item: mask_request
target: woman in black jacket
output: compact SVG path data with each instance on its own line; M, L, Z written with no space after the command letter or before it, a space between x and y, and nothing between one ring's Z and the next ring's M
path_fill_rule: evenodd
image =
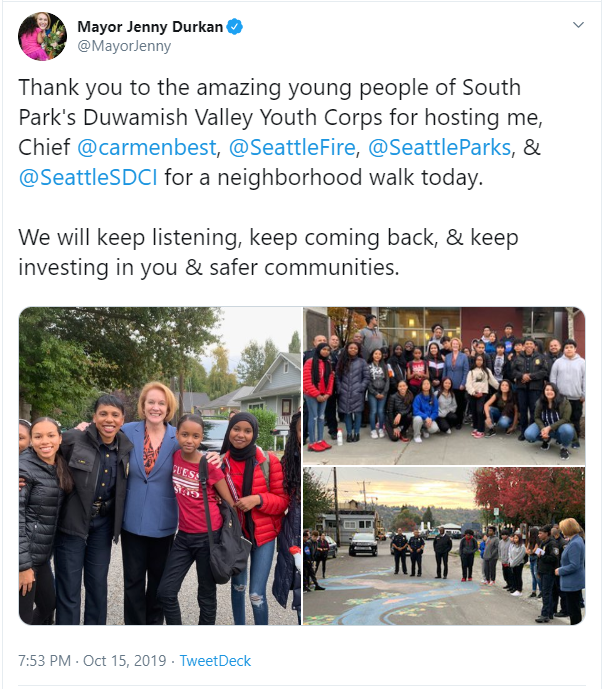
M354 342L350 342L343 350L337 365L335 378L336 390L339 395L338 404L339 415L344 418L347 431L347 442L358 442L364 408L366 391L369 384L369 373L367 364L360 355L360 346Z
M72 492L73 480L66 463L60 452L61 436L59 425L52 419L46 417L35 420L31 427L31 446L19 455L19 476L25 483L19 495L19 614L23 622L30 624L43 624L54 611L56 602L53 576L50 564L60 511L64 494Z
M404 442L409 442L407 435L407 430L412 425L413 411L413 404L414 396L405 380L400 380L397 386L397 392L389 397L387 404L386 420L385 425L388 436L392 441L400 440Z

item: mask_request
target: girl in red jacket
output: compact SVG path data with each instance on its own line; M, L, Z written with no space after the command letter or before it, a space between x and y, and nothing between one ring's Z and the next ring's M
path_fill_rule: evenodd
M239 412L230 419L221 451L223 458L222 468L245 534L253 543L250 559L250 569L249 596L256 625L268 625L268 606L266 598L266 588L273 561L276 539L280 531L283 516L288 506L288 499L283 488L283 472L279 459L271 453L265 454L255 443L258 436L258 421L251 413ZM249 573L245 570L231 579L231 594L234 624L245 625L245 596Z
M331 351L328 343L321 343L316 349L312 358L307 360L303 368L303 391L307 407L308 415L307 419L309 439L308 450L312 452L320 452L331 449L331 445L323 440L324 424L324 417L327 401L333 390L334 380L330 357Z

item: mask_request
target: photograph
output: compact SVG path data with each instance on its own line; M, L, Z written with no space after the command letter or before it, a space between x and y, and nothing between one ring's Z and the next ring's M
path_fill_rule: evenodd
M575 625L582 621L585 610L585 470L580 467L438 467L355 467L343 468L316 467L303 469L303 601L305 625Z
M60 18L55 15L44 12L35 12L24 19L19 28L18 35L19 45L23 54L32 60L47 61L55 58L60 55L65 47L67 39L66 29Z
M300 308L283 307L35 307L22 311L19 322L19 616L24 623L39 625L295 625L301 622L301 371Z
M339 465L540 465L585 466L585 405L586 395L585 320L583 312L576 308L516 307L305 307L303 318L303 462L306 466Z

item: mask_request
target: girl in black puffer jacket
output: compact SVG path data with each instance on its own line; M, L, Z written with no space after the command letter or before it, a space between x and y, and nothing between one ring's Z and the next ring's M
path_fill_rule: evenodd
M59 515L64 495L73 489L73 481L66 463L60 452L61 434L59 426L56 421L45 417L37 420L31 425L31 446L19 455L19 475L26 485L19 491L19 613L22 620L28 624L43 624L55 610L55 598L54 583L50 562Z

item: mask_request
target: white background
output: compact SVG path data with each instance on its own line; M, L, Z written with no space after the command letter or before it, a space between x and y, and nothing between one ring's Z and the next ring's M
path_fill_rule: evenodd
M17 328L19 311L33 305L303 305L370 301L372 295L391 305L420 301L429 306L449 301L461 305L573 305L583 310L587 320L586 357L591 368L587 409L588 531L587 617L579 627L448 628L219 628L214 630L105 628L27 628L18 620L16 592L15 464L3 463L3 686L66 685L286 685L393 685L522 686L599 685L600 678L601 616L599 551L600 505L600 394L601 323L600 276L600 4L596 2L212 3L58 2L43 8L26 3L3 3L3 362L4 456L14 456L14 412L17 395ZM458 247L366 250L297 248L287 254L274 248L246 250L239 257L253 261L351 260L355 257L397 262L400 275L389 278L189 278L171 279L19 278L18 258L41 261L74 259L152 261L231 260L231 252L203 249L155 250L48 248L22 248L17 228L63 231L80 226L123 232L150 228L279 231L358 230L441 231L451 228L518 233L520 241L515 249ZM245 98L95 98L22 98L18 77L52 81L154 81L165 77L194 84L213 81L406 81L415 78L433 85L454 78L496 82L511 78L521 83L522 96L505 98L474 97L372 98L366 101L319 98L293 101ZM471 191L459 188L325 188L261 189L202 187L21 187L17 174L26 167L67 172L81 168L154 167L196 172L263 167L288 170L421 169L480 172L484 185ZM250 111L266 106L285 111L308 107L318 113L333 106L346 112L433 109L538 112L543 127L489 130L478 127L423 128L285 127L274 130L255 125L248 130L197 127L193 107ZM239 137L271 139L333 137L363 146L376 137L418 141L442 137L512 141L515 158L372 159L365 151L358 160L303 158L228 159L227 142ZM94 138L98 141L219 141L222 158L82 159L73 151L67 158L19 156L17 142L35 136L43 140ZM77 22L226 22L233 17L243 20L242 34L120 34L119 41L172 42L170 53L78 53ZM179 106L191 113L190 127L18 127L18 109L149 111ZM70 41L63 55L45 66L28 60L16 46L17 29L25 15L40 8L58 14L68 27ZM162 670L84 669L83 655L138 654L165 654L172 663ZM253 670L179 670L177 654L211 655L228 652L253 656ZM69 670L18 668L18 654L69 654L81 663ZM528 137L540 142L541 157L524 157L523 144ZM116 43L116 33L102 38Z

